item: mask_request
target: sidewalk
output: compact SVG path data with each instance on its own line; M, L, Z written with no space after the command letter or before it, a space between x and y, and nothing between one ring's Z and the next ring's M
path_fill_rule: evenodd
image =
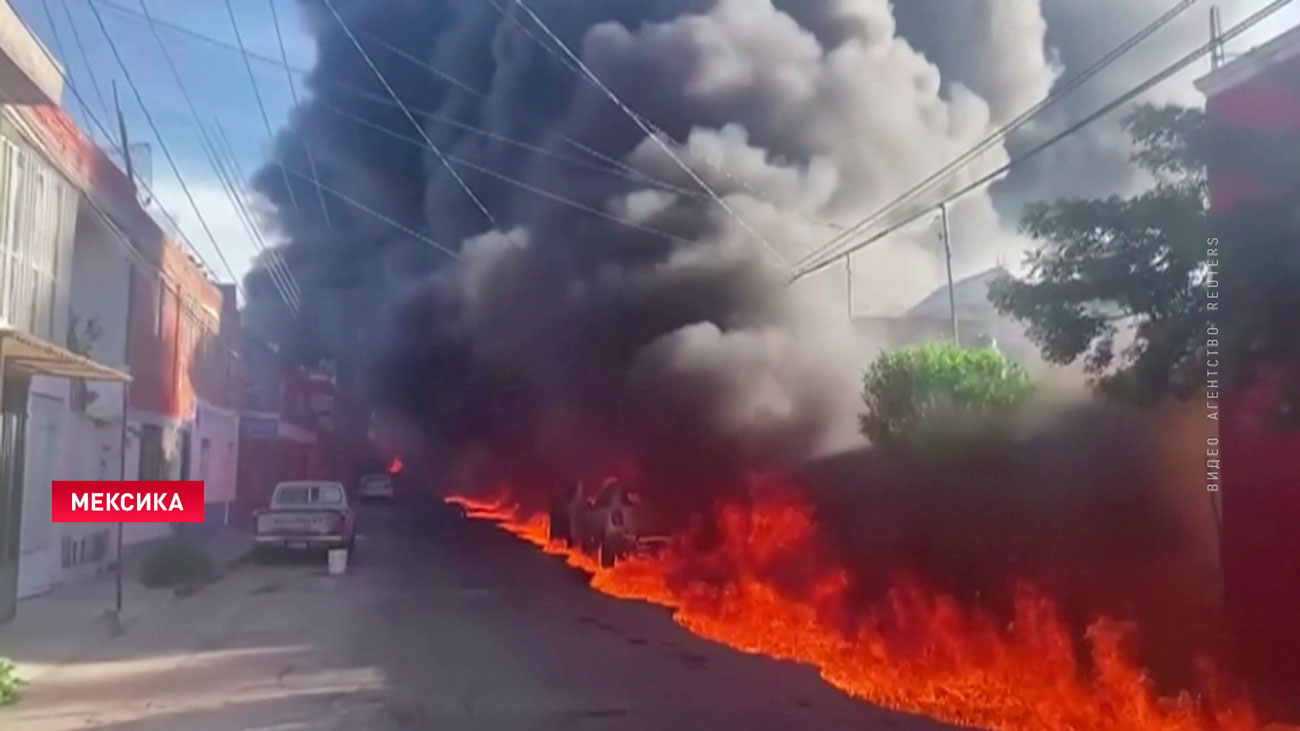
M49 593L19 602L15 620L0 626L0 656L13 660L21 676L31 682L60 665L67 663L112 641L119 631L129 633L140 626L142 619L166 606L184 599L170 589L148 589L137 578L140 558L145 544L127 548L124 579L122 584L123 610L118 622L113 621L112 612L116 602L116 578L111 572L78 582L59 586ZM234 531L202 531L186 535L205 547L220 575L249 554L252 545L248 534Z

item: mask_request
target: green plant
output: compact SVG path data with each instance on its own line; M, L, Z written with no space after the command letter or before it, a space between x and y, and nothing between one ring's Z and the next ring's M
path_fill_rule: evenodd
M143 584L151 588L172 587L201 582L211 578L215 573L215 568L209 556L197 544L182 536L172 536L157 541L149 547L142 564L140 578Z
M18 674L15 664L9 658L0 658L0 707L12 705L21 699L23 689L26 683Z
M877 445L895 445L914 441L931 433L945 421L960 421L968 417L980 417L1002 413L1023 403L1032 393L1032 383L1023 369L992 348L969 349L951 345L929 345L903 348L886 353L873 363L864 376L863 398L867 411L860 418L862 432Z

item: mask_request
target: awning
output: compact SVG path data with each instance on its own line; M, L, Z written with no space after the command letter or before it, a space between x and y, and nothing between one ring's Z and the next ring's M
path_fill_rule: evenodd
M103 381L129 382L132 378L128 373L109 367L28 333L6 326L0 326L0 352L5 368L15 368L42 375Z

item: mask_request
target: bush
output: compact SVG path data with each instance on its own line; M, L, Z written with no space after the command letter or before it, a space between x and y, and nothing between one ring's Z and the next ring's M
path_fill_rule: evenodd
M211 578L216 572L210 557L198 546L181 536L173 536L161 540L150 546L144 558L140 578L144 585L151 588L164 588L200 582Z
M18 676L16 667L12 661L6 658L0 658L0 707L9 706L20 700L25 681Z
M864 376L863 397L867 410L861 417L861 430L874 444L884 446L913 443L949 425L1004 413L1023 403L1032 393L1032 385L1024 370L993 348L969 349L948 344L904 348L886 353L873 363Z

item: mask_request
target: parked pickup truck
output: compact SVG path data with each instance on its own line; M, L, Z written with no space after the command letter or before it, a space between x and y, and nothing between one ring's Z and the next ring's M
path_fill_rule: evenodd
M259 549L306 549L352 548L355 540L355 514L349 503L345 488L341 483L326 481L295 481L279 483L273 492L269 508L256 511L254 515L256 527L255 544Z

